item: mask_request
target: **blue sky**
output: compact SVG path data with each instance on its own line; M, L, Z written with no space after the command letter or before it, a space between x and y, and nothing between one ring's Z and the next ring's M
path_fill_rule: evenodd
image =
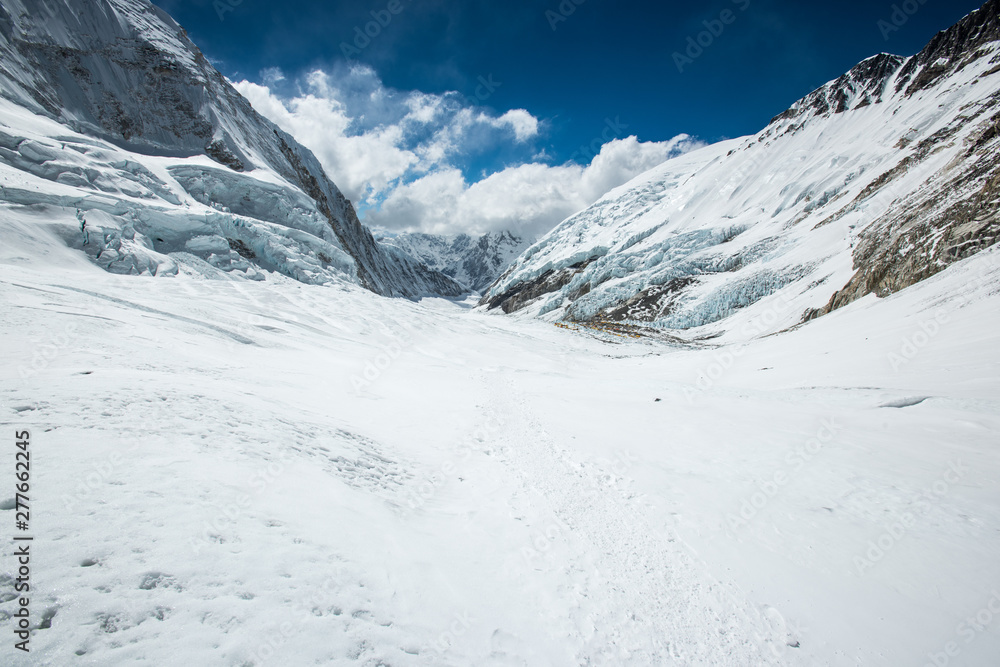
M316 0L161 0L157 3L171 14L225 75L235 82L265 86L268 99L281 101L296 114L304 99L323 99L339 108L346 139L380 132L379 141L414 154L381 176L387 184L366 188L353 182L368 172L351 167L343 152L323 160L335 179L371 221L387 227L448 231L440 220L431 224L397 201L393 220L379 219L381 205L399 189L449 170L458 171L467 191L485 178L522 165L587 166L603 144L635 135L638 143L618 149L616 178L597 179L596 189L696 143L653 146L686 133L705 143L753 133L799 98L869 56L883 51L913 55L939 30L947 28L981 3L956 0L909 0L905 2L793 2L778 0L717 0L708 3L640 2L629 0L367 0L347 2ZM302 130L298 125L321 126L328 121L295 116L283 124L324 159L321 133ZM438 105L435 121L414 122L414 95ZM441 153L441 129L459 118L464 130L450 133L453 146ZM517 213L468 224L471 231L504 226ZM539 228L552 224L551 218L594 196L588 192L549 213ZM255 106L262 106L264 91L253 88ZM479 122L457 115L464 107ZM356 39L366 27L375 37ZM343 44L355 48L345 60ZM316 72L326 78L317 87ZM379 155L359 145L364 154Z

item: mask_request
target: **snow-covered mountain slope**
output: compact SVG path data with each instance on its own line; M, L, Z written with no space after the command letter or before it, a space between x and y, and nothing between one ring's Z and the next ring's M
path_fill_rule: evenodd
M387 234L376 234L376 239L385 245L390 245L401 249L411 256L418 259L430 268L441 272L474 291L481 293L495 282L514 259L519 255L533 242L507 231L486 233L477 239L465 234L449 237L419 233Z
M667 346L641 338L612 345L535 320L484 316L443 300L379 299L351 284L305 285L280 277L265 283L139 278L107 274L49 237L47 229L20 215L0 229L0 420L4 433L31 432L31 652L25 656L12 647L17 561L11 547L0 550L0 664L16 667L136 664L174 666L381 665L420 667L779 665L802 666L995 665L1000 651L1000 558L1000 345L1000 248L989 248L890 298L866 297L795 331L742 344ZM15 524L12 456L0 483L0 520L6 537ZM747 310L736 313L737 327L753 323Z
M0 186L0 200L14 206L45 206L70 212L52 217L72 220L77 209L90 230L88 237L64 224L62 237L89 252L99 264L117 272L173 274L181 268L207 274L259 278L274 270L304 282L351 281L386 296L457 295L464 291L455 282L399 252L386 252L359 221L351 204L331 182L312 153L260 115L227 83L169 16L145 0L0 0Z
M759 333L780 330L835 309L871 292L883 297L934 274L950 264L997 241L1000 192L1000 2L992 0L950 29L938 34L918 56L903 58L884 54L870 58L795 104L755 136L724 142L669 161L612 192L586 210L564 221L517 259L481 302L489 308L573 321L620 321L670 329L696 329L685 334L693 337L735 333L725 319L743 307L768 320Z

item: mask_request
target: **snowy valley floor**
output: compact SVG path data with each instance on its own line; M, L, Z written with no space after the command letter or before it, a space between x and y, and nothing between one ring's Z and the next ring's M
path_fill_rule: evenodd
M483 315L449 302L382 300L358 289L110 276L68 250L38 247L11 233L0 256L0 403L5 467L0 478L2 535L13 533L13 431L28 428L32 435L32 616L36 626L29 658L13 651L12 618L3 618L0 663L29 665L760 665L993 665L1000 654L1000 252L986 253L887 300L868 298L798 330L749 342L697 348L628 340L610 343L544 323ZM4 537L0 618L14 612L12 547Z

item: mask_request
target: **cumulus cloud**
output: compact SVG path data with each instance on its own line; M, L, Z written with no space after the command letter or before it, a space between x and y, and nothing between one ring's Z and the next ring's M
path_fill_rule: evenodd
M539 132L539 121L524 109L515 109L507 112L493 121L494 125L499 127L508 126L512 129L518 142L524 142L537 136Z
M257 111L274 122L315 153L331 178L348 197L356 202L383 192L420 160L415 152L405 147L404 136L408 122L419 124L430 113L419 106L408 108L406 117L413 120L369 128L359 133L352 130L355 120L348 112L346 105L338 99L339 93L330 83L326 73L316 71L306 77L304 94L282 100L266 86L246 81L237 82L233 85L248 99Z
M685 134L666 142L639 142L635 136L613 140L605 144L598 155L585 167L571 163L555 166L535 162L509 167L470 184L460 170L452 168L440 169L415 180L398 186L382 202L380 208L369 212L367 222L372 225L393 230L448 234L507 230L537 238L567 217L591 204L610 190L670 158L701 145Z
M291 81L278 69L263 70L260 83L243 80L233 84L258 111L312 150L339 188L357 205L367 225L394 231L419 231L442 234L477 233L507 229L536 237L617 186L669 158L702 145L684 134L667 142L640 142L633 136L623 138L603 137L596 142L600 147L589 164L550 165L545 150L536 146L543 133L541 121L525 109L513 109L499 115L472 103L458 93L430 94L418 91L404 92L386 88L371 68L355 64L330 72L317 70ZM471 182L462 168L470 159L492 151L522 151L524 158Z

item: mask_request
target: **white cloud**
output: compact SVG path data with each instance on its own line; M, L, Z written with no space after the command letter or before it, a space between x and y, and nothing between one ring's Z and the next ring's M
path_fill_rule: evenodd
M425 124L432 123L443 111L443 101L441 97L418 92L414 92L404 101L409 111L405 118L414 122Z
M508 126L512 129L518 142L524 142L537 136L539 132L539 124L537 119L524 109L514 109L507 112L491 122L497 127Z
M356 65L331 73L316 70L292 83L277 68L262 71L263 85L244 80L233 84L259 111L314 152L335 184L362 209L365 223L394 231L410 230L444 234L473 233L506 229L537 237L568 216L596 201L602 194L663 161L701 144L684 135L666 142L639 142L634 136L605 142L589 165L547 165L548 154L535 145L542 132L539 120L524 109L512 109L498 116L471 104L458 93L430 94L417 91L407 93L385 88L372 69ZM459 168L465 159L480 152L505 148L523 150L525 160L470 183Z
M271 67L265 69L260 72L260 78L265 85L273 85L286 79L283 72L279 67Z
M244 81L233 84L251 103L255 109L312 150L323 165L328 175L351 200L359 201L370 195L384 191L392 182L401 177L419 160L413 152L400 147L402 130L399 126L380 127L364 134L353 136L348 132L353 120L346 115L344 106L332 97L321 97L311 94L283 101L277 97L265 86Z
M552 166L536 162L510 167L470 184L456 168L445 168L395 188L377 210L368 212L367 224L395 231L408 230L442 234L475 233L507 229L529 236L538 237L572 214L588 206L610 190L670 158L702 145L684 134L667 142L639 142L635 136L609 141L587 167L571 164Z

